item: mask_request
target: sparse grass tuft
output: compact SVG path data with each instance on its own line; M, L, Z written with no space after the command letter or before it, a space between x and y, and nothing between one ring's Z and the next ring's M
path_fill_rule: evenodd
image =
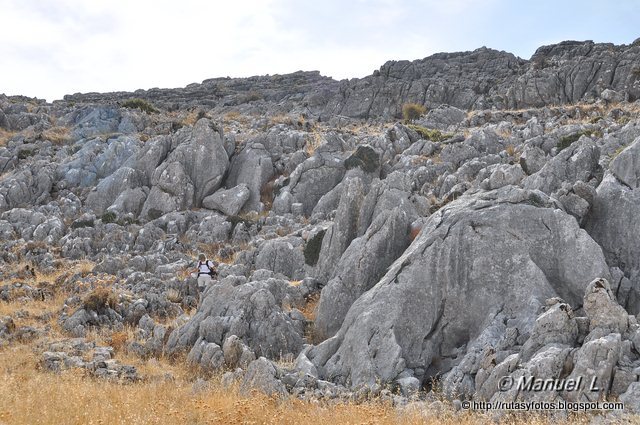
M6 130L2 128L0 128L0 146L5 146L8 141L17 134L16 133L16 132Z
M410 123L414 121L419 118L426 113L426 109L423 105L415 103L407 103L402 106L402 114L405 122Z
M70 140L70 128L56 126L46 130L41 133L41 139L48 140L55 145L62 145Z
M322 144L323 138L320 132L316 131L312 131L306 138L305 151L309 157L313 156L317 148Z

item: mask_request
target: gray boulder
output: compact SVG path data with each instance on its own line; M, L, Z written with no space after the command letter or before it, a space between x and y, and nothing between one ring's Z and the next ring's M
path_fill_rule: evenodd
M573 218L555 208L553 203L540 193L507 186L495 191L466 196L449 204L427 219L420 235L375 286L357 299L348 312L342 326L336 335L310 350L308 358L325 373L320 378L360 385L393 381L404 369L424 368L431 365L431 374L446 373L446 363L434 363L434 359L449 356L459 347L480 334L486 321L501 311L513 318L509 323L521 333L530 332L538 311L547 299L558 295L572 303L579 304L587 284L597 277L610 275L600 247L577 224Z
M263 392L269 395L274 395L283 396L287 394L286 386L277 378L277 370L271 362L263 357L261 357L250 363L240 385L240 391L246 394L255 389Z
M601 246L610 265L620 268L629 280L629 290L624 298L619 301L632 314L640 313L640 292L637 288L640 282L640 232L640 182L637 177L640 173L640 139L636 139L634 143L621 152L610 164L609 170L598 187L593 205L585 220L585 228L594 239Z
M342 179L345 173L343 146L344 142L338 135L329 135L326 143L317 148L313 155L297 167L291 175L289 180L288 191L292 194L292 203L302 203L303 207L303 211L305 215L310 215L319 199L326 193L335 187Z
M335 265L351 242L357 236L358 226L358 220L362 202L364 198L364 188L361 179L357 178L353 178L344 182L344 188L341 195L333 225L328 228L323 238L318 261L317 268L316 278L323 282L328 281L335 273Z
M335 267L334 276L322 290L315 323L317 330L325 337L331 337L338 331L347 312L355 300L363 293L370 289L384 274L389 266L399 257L409 244L409 230L410 224L408 215L398 207L379 215L364 235L354 240L346 250Z
M550 194L561 188L563 184L570 183L574 183L578 181L589 182L594 179L599 182L602 176L602 171L599 164L600 156L600 150L594 141L583 135L579 140L563 150L556 156L546 163L546 165L538 172L526 178L523 182L523 188L533 190L540 190L545 193Z
M203 118L197 122L193 128L184 128L174 135L177 146L155 170L151 178L152 188L142 210L141 216L154 219L168 212L201 206L204 198L213 193L220 187L229 164L228 157L224 146L222 132L212 123L208 120Z
M441 130L448 130L452 127L454 128L464 121L467 116L467 112L452 106L446 105L442 105L429 110L425 116L416 121L416 124L429 128L433 128Z
M246 184L240 184L228 190L218 190L215 193L204 198L202 205L206 208L219 211L226 215L231 216L237 215L245 204L250 198L251 193Z
M543 168L547 160L546 155L544 151L538 147L534 146L527 146L521 154L519 160L521 166L524 171L527 175L535 174Z
M270 358L278 358L289 353L295 354L299 352L302 346L302 337L300 328L291 317L283 311L283 302L296 298L293 293L298 289L289 285L288 281L272 279L251 282L234 287L234 275L210 286L203 295L202 301L193 317L184 325L172 332L167 342L166 350L169 354L193 348L197 341L222 345L228 336L234 335L239 338L259 356L266 356Z
M270 270L276 273L280 273L294 280L301 279L304 277L304 266L303 241L299 238L290 237L288 238L279 238L266 241L260 248L255 260L255 265L256 269L263 269Z
M259 143L254 143L246 146L238 155L233 157L226 182L227 188L232 188L238 185L244 185L249 191L249 197L243 208L248 211L262 211L261 198L262 189L274 174L274 169L271 157L263 145Z

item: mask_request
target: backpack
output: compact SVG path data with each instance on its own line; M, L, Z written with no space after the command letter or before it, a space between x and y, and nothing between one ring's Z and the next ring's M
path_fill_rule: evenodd
M209 270L208 276L209 275L213 278L217 276L217 273L213 265L210 260L206 259L204 263L200 262L199 261L199 265L206 265Z

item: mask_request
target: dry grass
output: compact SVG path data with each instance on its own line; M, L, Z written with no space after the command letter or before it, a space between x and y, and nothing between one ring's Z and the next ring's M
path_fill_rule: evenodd
M16 132L6 130L2 128L0 128L0 146L5 146L10 139L15 136Z
M317 310L318 305L320 300L320 293L312 295L307 299L305 304L300 310L304 316L307 320L314 321L316 316Z
M0 388L0 423L17 424L203 424L211 423L230 424L405 424L425 424L462 425L495 423L491 414L467 413L455 413L446 403L440 411L427 409L420 404L396 409L388 403L376 400L362 404L344 403L312 403L291 398L279 399L259 393L242 394L235 388L222 388L215 376L207 388L195 392L187 369L179 369L162 361L150 360L148 370L161 373L170 371L174 380L156 379L125 385L90 378L76 372L50 373L36 369L37 357L27 346L14 346L0 352L0 375L4 383ZM524 423L539 425L559 422L529 416L520 420L508 420L503 423ZM571 423L586 423L586 419L571 418Z
M125 364L134 365L145 380L137 383L127 384L96 379L77 369L55 374L39 368L40 352L49 338L61 338L60 329L52 328L48 337L26 344L14 342L0 349L0 424L205 424L209 423L232 424L425 424L462 425L496 423L493 414L465 412L456 413L446 401L438 411L417 403L400 409L387 402L375 400L360 404L330 401L308 402L289 397L279 399L257 392L243 394L236 387L228 388L220 386L220 375L215 375L204 388L195 391L193 383L197 373L182 357L170 361L164 358L144 360L126 352L126 344L135 339L135 328L126 327L120 331L113 332L107 329L93 329L87 333L87 339L114 348L116 359ZM44 301L31 301L20 306L36 315L56 311L63 303L65 294L57 294L54 298ZM559 422L545 417L523 416L516 418L503 416L500 423L544 425ZM318 294L309 300L303 310L306 318L313 319L319 298ZM588 423L589 416L570 417L565 423ZM0 302L0 315L10 313L13 303ZM279 362L288 368L292 365L293 357L283 357ZM16 319L16 326L23 326L26 319ZM74 270L88 263L75 263ZM55 324L57 314L48 320Z
M308 134L305 146L305 151L309 157L313 156L317 148L322 144L323 140L322 134L318 131L314 131Z
M239 124L245 125L249 123L249 117L246 116L242 114L238 111L230 111L223 116L223 122L224 124L228 124L234 122L241 123Z
M62 145L70 140L70 129L65 127L56 126L48 129L42 132L41 136L43 140L48 140L56 145Z

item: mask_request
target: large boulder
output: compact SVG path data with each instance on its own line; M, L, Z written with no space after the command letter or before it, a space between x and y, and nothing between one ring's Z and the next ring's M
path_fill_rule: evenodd
M290 286L288 281L270 278L266 280L240 284L244 278L240 280L235 276L230 276L210 286L203 295L202 302L194 316L184 325L176 329L169 337L166 347L168 354L191 349L197 345L205 348L206 344L213 343L222 348L227 337L234 335L239 338L258 355L276 359L288 354L295 355L301 350L303 341L302 337L303 329L282 307L295 304L298 288Z
M344 163L344 150L346 142L339 135L329 134L326 142L316 149L313 155L298 166L291 174L286 192L291 194L293 203L302 203L304 215L310 215L320 198L336 186L342 179L346 171Z
M523 187L532 190L540 190L548 194L555 192L568 182L572 184L578 181L588 182L595 178L598 182L602 177L602 171L599 164L600 156L600 151L595 142L586 136L582 136L579 140L563 150L556 156L545 164L542 169L526 178L523 182Z
M358 217L364 197L364 188L361 179L357 178L353 178L345 181L333 224L327 230L322 241L317 268L317 272L316 277L321 281L326 282L334 275L336 270L335 266L344 252L351 242L357 236L358 224Z
M261 204L261 196L262 190L265 185L274 174L274 169L271 157L263 145L259 143L254 143L246 146L238 155L233 157L229 170L229 174L226 181L227 188L230 189L238 185L243 185L249 190L249 198L243 206L245 210L261 211L263 207Z
M315 323L317 331L322 335L328 337L334 335L340 327L344 318L352 304L360 295L370 289L383 276L387 269L402 253L409 243L409 233L410 223L408 214L398 207L378 216L363 236L353 240L340 259L335 269L334 276L322 290L321 296Z
M206 197L203 201L203 206L208 209L217 210L228 216L236 216L249 199L252 194L246 184L240 184L232 188L225 190L221 189L213 194Z
M586 219L585 228L593 238L601 246L610 266L619 268L624 272L624 276L630 280L629 291L619 291L619 300L631 314L636 314L640 312L640 290L636 289L640 284L640 222L640 138L638 138L611 161L609 168L597 190L591 210Z
M547 298L557 296L578 305L588 283L597 277L609 277L609 271L601 249L577 223L542 193L507 186L495 191L464 196L449 204L427 219L419 236L376 285L355 301L336 335L310 350L308 357L322 372L323 377L354 385L393 381L405 368L413 369L419 379L430 366L430 376L447 372L450 362L440 361L459 353L459 348L480 335L487 323L499 313L509 318L509 325L516 328L521 335L529 333L540 309Z
M196 123L193 128L185 128L176 133L175 138L176 147L155 170L151 178L152 188L142 210L142 216L153 219L168 212L201 206L204 198L213 193L220 187L229 164L229 160L224 145L222 131L207 119L203 118Z

